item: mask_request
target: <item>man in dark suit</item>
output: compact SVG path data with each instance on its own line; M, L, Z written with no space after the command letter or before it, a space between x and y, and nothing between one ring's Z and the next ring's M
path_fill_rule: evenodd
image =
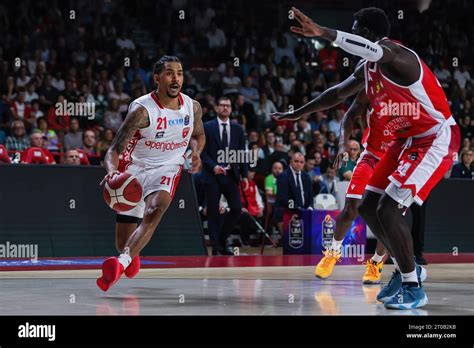
M311 179L308 173L303 171L305 160L304 156L301 153L297 152L292 155L289 167L277 177L277 192L273 219L277 224L281 235L283 231L283 214L285 209L289 209L312 208L313 204L313 197Z
M228 121L232 111L230 98L223 97L218 100L216 110L218 118L205 123L206 144L201 156L203 165L202 174L202 180L205 186L205 191L207 202L208 230L213 249L213 255L233 255L226 245L226 241L233 229L240 216L242 208L240 198L239 184L242 177L244 187L248 187L247 172L248 168L246 164L241 162L237 154L245 152L245 141L243 128L239 125ZM222 193L228 202L229 211L223 219L219 212L219 202Z

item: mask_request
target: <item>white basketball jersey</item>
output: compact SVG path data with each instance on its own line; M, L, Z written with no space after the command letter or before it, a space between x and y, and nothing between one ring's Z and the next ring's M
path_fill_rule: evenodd
M136 104L145 107L148 112L150 124L148 127L137 130L134 136L127 146L129 154L130 162L139 166L148 167L154 167L164 165L182 165L185 159L184 155L190 140L193 129L194 114L193 113L193 100L187 95L179 93L180 110L174 110L166 108L160 103L154 91L141 97L133 101L129 107L129 111Z

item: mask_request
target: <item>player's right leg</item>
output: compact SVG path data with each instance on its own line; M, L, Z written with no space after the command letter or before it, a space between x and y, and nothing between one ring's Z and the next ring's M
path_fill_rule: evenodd
M121 254L125 252L125 245L127 241L131 235L137 228L139 219L138 217L119 214L117 214L116 221L116 245L117 251ZM126 277L131 278L135 277L138 273L140 269L141 264L139 255L136 255L132 260L129 266L125 269L124 273Z

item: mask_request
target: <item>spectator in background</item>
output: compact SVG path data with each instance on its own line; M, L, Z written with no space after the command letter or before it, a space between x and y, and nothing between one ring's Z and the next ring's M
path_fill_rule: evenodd
M63 134L69 131L70 123L70 116L67 112L63 107L57 108L56 105L64 105L65 99L63 95L59 95L57 99L57 103L51 106L48 112L47 119L49 127L59 133Z
M31 77L27 75L27 69L24 65L20 68L19 75L16 80L16 84L17 88L25 87L30 81L31 79Z
M102 157L104 157L108 149L109 148L114 137L114 133L112 129L108 128L107 128L101 133L101 137L97 145L97 154Z
M267 94L262 92L260 96L259 102L255 113L257 117L257 129L261 130L273 125L273 121L270 115L271 113L278 112L273 102L267 98Z
M122 114L120 113L120 109L119 102L117 99L113 99L110 101L109 108L105 114L103 123L106 128L109 128L113 130L113 132L117 132L121 125L123 121Z
M83 133L82 145L80 148L88 156L97 154L96 147L97 144L95 132L91 130L85 130Z
M256 172L254 168L248 168L248 184L246 189L241 189L240 194L241 194L242 212L239 219L241 240L243 245L248 245L250 242L250 235L252 231L256 231L257 228L252 218L259 219L263 217L263 210L264 206L262 198L257 186L256 185L254 180Z
M61 71L58 70L55 74L51 81L51 87L55 88L58 92L61 92L65 90L65 82L63 78L62 79L62 75ZM57 98L55 98L51 100L55 100Z
M25 93L25 97L24 102L30 105L31 105L32 101L35 100L39 99L39 95L36 92L36 85L34 82L30 82L27 86L27 89Z
M111 104L114 99L118 100L119 106L118 110L122 115L126 114L128 110L128 106L131 100L131 98L127 93L123 92L123 83L117 80L114 84L114 91L109 93L109 97L108 95L109 100L112 100Z
M445 64L441 59L438 63L438 66L434 69L433 73L434 73L446 94L448 97L450 94L450 84L452 80L452 76L449 70L445 68Z
M273 153L275 148L275 136L274 132L270 132L272 131L266 133L265 138L265 145L259 149L258 153L258 157L259 159L263 159L267 157Z
M98 84L96 93L94 97L95 109L95 113L94 122L101 123L102 123L103 120L108 107L108 102L107 98L105 94L105 89L103 84Z
M288 166L289 161L290 159L289 155L287 151L285 151L285 147L283 143L281 142L275 142L275 146L274 151L268 158L269 162L270 165L274 165L272 164L277 161L281 162L284 166Z
M460 128L461 138L463 139L465 138L472 139L474 135L474 128L472 124L471 119L469 116L464 116L462 119L462 121L459 126Z
M454 165L451 172L451 178L455 178L472 179L474 178L474 163L473 150L469 148L463 148L460 155L460 162Z
M330 165L327 169L325 174L323 174L320 183L321 188L320 193L327 193L331 194L336 197L337 191L337 184L340 180L339 179L336 175L336 169L331 166Z
M252 103L252 104L255 110L258 107L259 103L259 93L257 89L252 85L252 79L249 75L248 77L246 77L244 81L244 85L240 89L240 94L242 94L248 102Z
M29 105L25 102L25 92L22 90L20 90L17 95L16 99L11 103L11 108L10 108L12 115L15 120L21 120L26 121L30 116L31 109Z
M255 129L257 126L257 118L252 104L246 101L245 95L238 94L236 99L234 105L231 117L231 120L237 120L238 123L242 125L247 129Z
M222 79L223 96L228 96L234 94L238 94L241 86L241 79L237 76L234 75L234 68L230 63L227 67L226 72L226 74Z
M464 65L466 64L462 65L460 69L458 67L455 71L453 76L460 90L462 99L463 98L464 100L466 96L466 87L470 87L471 85L471 77L466 65Z
M59 94L59 91L53 85L53 79L51 74L47 74L41 87L39 88L38 88L37 92L39 96L39 100L41 107L45 110L46 110L53 105L56 101Z
M30 118L32 123L36 128L38 118L43 117L44 117L44 114L42 110L40 110L40 105L38 100L36 99L31 103L31 107Z
M276 195L277 191L277 179L279 175L283 172L283 164L278 161L273 163L272 167L271 172L265 179L265 193L268 195Z
M284 68L286 69L283 69L281 77L279 79L281 91L282 96L293 96L295 92L295 85L296 81L294 77L290 76L290 72L288 68Z
M206 36L208 40L208 47L212 50L224 48L226 46L227 42L226 36L223 30L217 27L216 23L212 22L210 26L209 30L206 34Z
M360 145L357 141L351 140L350 140L348 144L349 148L349 158L347 162L343 163L342 164L341 168L339 170L339 179L342 181L350 181L352 177L353 171L357 163L357 161L360 151Z
M315 165L313 170L315 171L316 175L320 176L324 174L329 166L329 162L327 158L324 158L321 152L317 151L315 151L313 155L313 157L315 160Z
M337 70L338 52L334 47L331 42L326 42L324 48L319 51L319 55L318 57L322 71L325 81L332 82L334 79Z
M42 132L38 130L39 131L34 131L30 136L30 148L37 148L41 149L42 152L46 159L48 164L56 164L56 162L52 154L47 150L46 145L46 137L43 136Z
M74 149L70 149L72 150L68 150L65 155L64 164L71 165L80 165L80 155L78 151Z
M127 80L131 82L134 80L134 75L138 75L145 85L148 86L149 76L147 72L142 68L140 67L140 63L139 59L134 59L132 62L132 66L127 72ZM186 78L185 81L187 80Z
M296 65L296 58L294 52L291 47L288 46L287 40L285 36L281 35L278 41L277 47L275 47L275 55L274 60L277 65L279 65L283 59L283 57L288 57L288 58L292 65Z
M48 124L46 118L44 117L38 117L37 122L38 127L36 130L42 131L41 132L46 139L46 144L47 144L46 148L50 151L55 152L59 151L59 140L57 135L55 131L51 129L48 128Z
M324 145L324 150L326 154L326 159L327 157L330 162L333 162L338 152L338 145L336 135L334 132L329 132L328 135L327 141Z
M342 123L343 118L345 113L343 109L339 108L335 110L335 116L333 120L329 121L328 126L328 130L335 133L336 137L340 137L340 131Z
M133 42L128 36L125 30L122 30L118 38L116 40L116 46L121 49L123 50L127 49L128 50L135 50L135 46Z
M296 135L296 139L306 143L311 142L312 138L312 135L311 126L307 120L308 116L303 116L303 117L298 120L298 121L294 123L294 130Z
M466 116L469 116L471 120L474 119L474 109L470 100L468 99L466 99L463 104L459 114L461 119L462 118Z
M25 126L23 121L19 120L14 120L11 125L12 135L7 137L5 143L5 147L10 151L22 151L28 148L30 144L30 142L26 134Z
M80 148L82 145L83 133L80 129L79 119L75 118L71 118L70 125L70 130L64 137L63 143L64 147L64 150L67 151L71 149Z

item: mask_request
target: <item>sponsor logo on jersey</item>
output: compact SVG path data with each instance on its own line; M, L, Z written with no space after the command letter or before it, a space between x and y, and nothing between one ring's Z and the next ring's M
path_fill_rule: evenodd
M185 119L183 118L178 118L176 119L168 120L168 126L178 126L182 125L181 126L185 124Z
M156 141L148 140L146 141L145 142L145 146L149 147L150 151L152 149L160 150L163 152L176 150L183 147L187 147L188 143L188 140L184 140L180 142L168 141Z
M155 139L159 139L163 137L165 133L165 131L160 131L156 133Z
M188 134L190 130L190 127L185 127L184 129L183 127L182 133L182 137L185 138Z
M190 120L190 116L188 115L186 115L184 119L184 124L185 126L189 125Z

